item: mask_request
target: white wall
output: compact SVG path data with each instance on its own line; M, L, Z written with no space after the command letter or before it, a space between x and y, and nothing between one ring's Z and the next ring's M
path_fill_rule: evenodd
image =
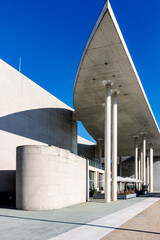
M5 184L7 178L8 170L16 170L16 147L20 145L30 145L34 144L45 145L51 145L67 149L75 153L77 152L76 123L72 119L73 110L68 106L43 89L19 72L0 59L0 136L0 172L4 178ZM6 188L10 190L14 188L11 183L10 182ZM56 80L57 79L53 79L53 87ZM2 191L1 187L3 184L0 184L0 191ZM2 176L1 181L3 183L3 178Z
M17 148L17 160L16 183L16 206L18 209L31 210L43 210L56 209L76 204L81 203L86 201L86 160L66 150L55 147L39 146L23 146Z

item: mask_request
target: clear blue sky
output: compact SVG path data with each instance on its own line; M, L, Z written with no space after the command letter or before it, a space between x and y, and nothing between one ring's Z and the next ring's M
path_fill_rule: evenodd
M15 68L18 69L20 55L22 59L22 73L64 102L73 108L73 90L75 77L76 73L83 49L96 20L101 10L105 0L63 0L59 1L55 0L4 0L0 0L0 58L1 58ZM126 0L110 0L114 12L129 50L139 75L150 104L159 126L160 126L160 31L160 0L136 0L132 1ZM91 139L79 124L79 134L90 139Z

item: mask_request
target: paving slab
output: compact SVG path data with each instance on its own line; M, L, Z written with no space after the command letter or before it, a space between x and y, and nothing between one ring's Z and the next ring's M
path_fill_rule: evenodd
M119 240L121 239L126 240L130 239L135 240L139 240L143 239L148 240L152 240L150 239L156 240L160 239L160 201L158 201L150 207L133 218L124 224L122 225L117 229L113 231L109 234L105 236L102 240Z
M98 240L100 239L107 234L108 234L117 228L124 223L132 218L136 215L138 214L159 200L158 198L148 198L141 202L135 204L124 209L122 209L116 212L94 221L88 223L80 227L78 227L74 229L57 236L57 237L50 238L50 240L64 240L62 239L69 240L75 239L78 240L85 240L87 239Z
M13 209L4 208L0 208L0 240L26 240L30 239L47 240L56 237L80 227L88 227L87 224L115 213L122 210L122 211L127 208L132 208L136 204L151 202L149 199L159 199L155 198L140 197L135 199L125 200L119 200L116 202L112 202L109 204L100 201L92 202L88 202L65 208L59 210L41 211L24 211ZM94 228L98 229L100 227L94 226L90 226L88 231L92 232ZM86 234L86 229L81 235ZM69 238L74 240L77 238ZM101 230L104 228L101 226ZM104 225L101 223L102 226Z

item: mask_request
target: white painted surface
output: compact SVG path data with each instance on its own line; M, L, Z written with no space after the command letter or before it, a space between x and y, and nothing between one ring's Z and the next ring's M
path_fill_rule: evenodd
M98 240L100 239L122 225L123 224L144 210L149 207L156 202L159 201L159 198L148 198L141 202L135 204L130 207L123 209L107 216L86 224L83 225L85 226L78 227L70 231L49 239L50 240L78 240L85 240L87 239Z

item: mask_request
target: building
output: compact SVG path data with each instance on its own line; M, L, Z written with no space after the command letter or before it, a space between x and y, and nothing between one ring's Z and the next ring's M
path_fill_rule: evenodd
M0 196L13 196L16 191L16 207L20 209L55 209L83 202L89 199L89 189L105 188L106 201L110 202L112 192L112 200L117 201L117 164L119 168L118 174L125 177L134 177L140 189L142 180L144 185L149 185L149 191L160 190L159 176L160 170L160 132L134 65L124 40L109 2L107 0L86 44L77 73L74 91L74 110L44 90L0 59L1 105L0 109L1 115L0 125L1 131L0 186ZM81 120L86 129L97 142L96 145L84 139L77 136L77 120ZM154 150L154 165L153 162L153 148ZM112 163L112 176L111 173L111 161Z

